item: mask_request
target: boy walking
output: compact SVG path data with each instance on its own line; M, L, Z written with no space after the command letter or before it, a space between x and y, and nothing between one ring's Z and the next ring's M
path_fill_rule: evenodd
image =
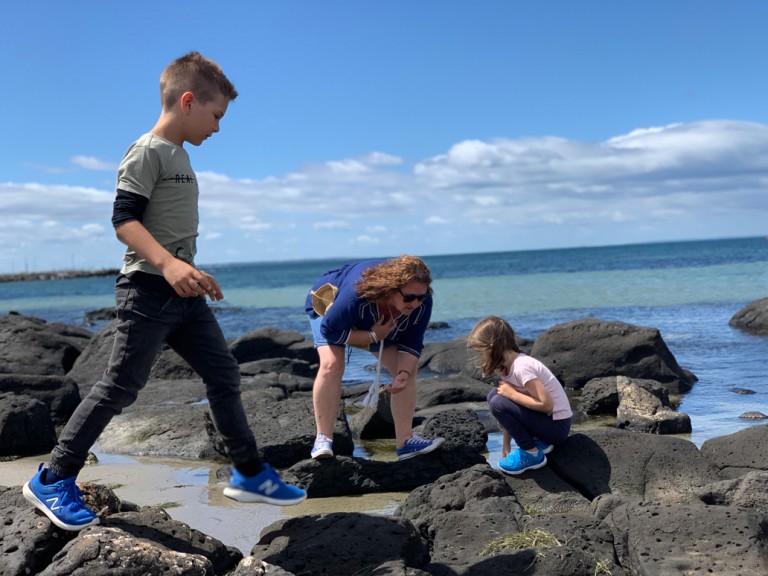
M306 498L306 491L284 483L275 469L261 461L240 398L240 369L205 298L220 301L224 296L216 279L194 266L198 228L198 185L183 143L197 146L217 131L230 102L239 95L217 64L194 51L172 62L160 76L162 112L154 128L131 145L119 166L112 220L118 239L127 246L122 269L116 283L116 309L118 322L112 354L105 373L73 413L53 450L47 470L42 464L37 474L23 486L23 495L61 529L76 531L98 523L99 519L85 504L75 482L93 444L112 418L132 403L147 382L153 362L164 341L192 366L203 379L212 416L234 466L224 495L239 501L294 506Z

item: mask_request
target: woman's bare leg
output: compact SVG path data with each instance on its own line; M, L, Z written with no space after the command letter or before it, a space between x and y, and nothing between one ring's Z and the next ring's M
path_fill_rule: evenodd
M313 403L317 432L325 434L329 439L333 438L334 429L339 409L341 394L341 386L345 365L344 355L345 347L325 345L317 348L320 359L320 366L313 387Z
M413 367L405 389L395 394L391 394L391 407L398 449L402 447L406 440L412 436L413 417L416 405L417 392L416 369ZM399 353L396 346L391 346L384 349L382 356L382 364L393 377L397 374L399 363Z

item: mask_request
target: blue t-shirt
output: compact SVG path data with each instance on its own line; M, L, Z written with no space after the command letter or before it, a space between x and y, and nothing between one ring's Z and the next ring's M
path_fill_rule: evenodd
M364 270L382 263L385 260L369 260L346 265L336 270L329 271L316 281L311 290L315 290L324 284L329 283L337 287L338 292L332 305L328 309L321 323L321 332L330 345L346 345L351 329L369 330L380 317L379 305L357 296L355 284L359 281ZM430 294L422 304L409 315L402 315L395 320L395 329L385 339L385 345L397 344L399 351L403 351L419 357L423 348L424 335L431 316L433 302ZM306 298L305 309L309 317L318 317L312 307L312 296L311 291Z

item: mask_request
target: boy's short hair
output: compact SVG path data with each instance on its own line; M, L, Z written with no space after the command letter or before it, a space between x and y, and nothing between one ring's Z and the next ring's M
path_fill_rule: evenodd
M196 98L204 104L213 100L220 94L226 97L231 101L236 99L238 93L233 84L224 74L220 66L197 51L193 51L175 60L164 69L160 78L161 103L164 109L172 107L185 92L192 92Z

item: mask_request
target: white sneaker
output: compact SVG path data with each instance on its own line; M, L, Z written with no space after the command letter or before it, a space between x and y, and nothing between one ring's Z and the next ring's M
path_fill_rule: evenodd
M330 439L323 433L319 433L316 438L314 445L311 451L311 457L314 459L320 459L333 457L332 443L332 439Z

